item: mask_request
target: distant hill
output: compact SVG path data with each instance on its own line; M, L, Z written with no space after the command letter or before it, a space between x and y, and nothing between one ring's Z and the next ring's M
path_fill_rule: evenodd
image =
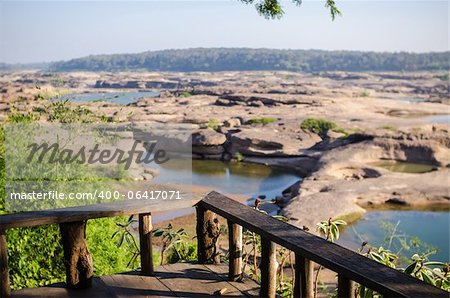
M449 70L449 52L415 53L401 52L397 53L377 52L345 51L299 50L254 49L244 48L195 48L189 49L152 51L135 54L96 55L65 61L57 62L49 64L49 70L58 71L115 71L138 70L161 71L236 71L259 70L279 70L311 72L316 71L400 71Z

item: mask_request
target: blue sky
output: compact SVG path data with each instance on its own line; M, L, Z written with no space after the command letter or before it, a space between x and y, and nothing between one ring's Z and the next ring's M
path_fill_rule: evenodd
M377 51L409 51L413 52L444 51L449 50L449 1L443 1L370 1L366 0L348 1L336 1L344 16L332 22L323 1L304 1L300 8L288 2L283 2L286 15L280 20L267 20L259 16L252 5L245 5L235 0L171 1L84 1L80 2L58 1L34 1L0 0L0 62L21 63L62 60L94 54L129 53L172 48L209 47L253 47L332 50L339 49Z

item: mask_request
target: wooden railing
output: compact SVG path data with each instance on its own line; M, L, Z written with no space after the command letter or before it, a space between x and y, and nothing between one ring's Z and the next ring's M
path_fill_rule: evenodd
M241 276L242 260L242 227L256 233L261 236L261 282L260 297L275 297L276 285L276 244L295 252L295 278L294 297L313 297L313 262L322 265L338 274L338 297L354 297L354 281L381 294L385 297L449 297L449 293L432 286L401 272L379 263L357 253L323 239L285 222L281 221L235 201L217 192L211 192L202 200L196 204L197 214L198 259L200 263L215 263L220 262L218 239L220 232L220 223L217 215L223 216L227 220L229 235L229 280L235 280Z
M0 297L9 297L11 293L10 287L9 272L7 253L7 240L5 235L7 229L16 228L40 226L50 224L59 224L61 233L61 237L64 253L64 262L66 269L66 283L69 288L85 288L90 287L93 276L93 263L87 247L85 231L87 220L91 219L135 214L139 214L140 253L141 257L141 275L153 275L153 269L151 234L152 227L150 210L155 206L143 204L141 201L129 201L120 203L102 204L69 208L30 212L24 212L0 216Z
M242 227L261 235L261 297L275 297L276 285L276 243L294 252L296 265L295 278L294 297L313 297L313 261L338 273L338 297L354 297L354 281L359 283L387 297L449 297L449 293L441 290L403 273L383 265L328 241L237 202L216 192L211 192L202 200L196 204L197 218L198 262L203 263L220 263L218 240L220 233L219 215L227 219L229 235L229 280L238 280L242 275ZM108 204L34 212L26 212L0 216L0 297L8 297L10 293L9 272L7 257L7 240L5 236L6 230L11 228L30 227L51 224L59 224L61 232L66 270L66 280L68 288L78 288L89 287L93 276L93 268L92 259L87 248L85 230L87 220L97 218L139 214L139 222L141 269L142 275L153 275L151 235L152 226L150 213L154 205L146 205L139 201Z

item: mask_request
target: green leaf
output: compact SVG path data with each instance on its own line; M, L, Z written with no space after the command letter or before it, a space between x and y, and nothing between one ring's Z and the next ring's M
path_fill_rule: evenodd
M122 246L124 240L125 234L126 233L122 233L117 242L117 246L118 248Z
M336 240L338 240L340 235L338 226L334 223L332 223L331 226L332 232L335 239Z
M156 229L158 230L153 231L153 236L158 237L162 236L164 232L164 230L160 229Z
M336 220L332 222L335 223L337 225L347 225L347 223L343 220Z
M421 271L421 275L424 281L429 284L434 285L435 285L435 283L432 277L433 276L430 276L428 272L424 271Z
M416 268L417 262L414 262L412 263L408 266L406 267L404 272L407 274L409 274L409 275L413 273L415 268Z
M117 230L112 234L111 239L113 239L120 231L121 233L121 230Z
M130 215L127 221L129 223L131 223L133 220L134 215Z
M427 266L441 266L443 267L447 265L446 263L434 261L429 261L431 262L425 262L424 265Z

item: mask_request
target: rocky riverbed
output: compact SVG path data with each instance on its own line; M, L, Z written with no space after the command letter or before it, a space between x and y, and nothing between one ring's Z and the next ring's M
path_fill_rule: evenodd
M404 206L443 205L448 207L450 203L450 136L449 131L450 105L448 79L441 73L358 73L331 72L311 74L266 71L262 72L176 73L52 73L29 72L0 74L0 119L5 119L10 110L40 113L48 107L51 98L75 93L156 91L161 95L154 97L144 97L127 105L120 105L105 101L70 103L80 106L110 121L154 121L160 123L190 123L193 130L193 152L195 159L240 160L294 169L306 177L277 202L296 225L313 227L317 221L333 217L347 217L363 213L367 206L374 207L386 204L398 204ZM380 166L379 160L390 160L431 165L431 171L423 173L395 172ZM334 129L319 132L300 126L307 118L321 118L335 123Z

